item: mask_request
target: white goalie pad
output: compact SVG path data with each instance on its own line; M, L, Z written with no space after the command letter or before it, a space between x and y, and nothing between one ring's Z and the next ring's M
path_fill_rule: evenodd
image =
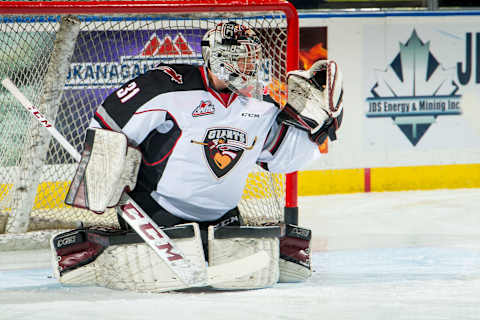
M223 290L256 289L269 287L277 283L279 276L279 239L280 229L277 227L226 227L216 230L212 225L208 231L209 265L212 266L225 264L263 251L269 258L264 267L254 271L249 274L237 277L233 277L229 280L211 285L214 288ZM235 270L231 270L232 275L236 273ZM241 273L241 265L237 273Z
M279 280L280 283L287 283L302 282L306 280L312 276L312 270L310 266L306 266L293 261L288 260L284 259L280 259L279 262L280 275ZM311 250L308 257L311 262Z
M141 292L163 292L188 288L147 244L142 241L138 243L128 244L109 245L95 254L90 252L97 250L90 243L88 247L74 253L59 255L58 241L65 242L75 241L72 236L60 238L52 238L52 263L55 273L55 277L64 285L94 285L121 290L129 290ZM179 249L183 251L192 263L198 265L198 269L206 269L206 264L198 224L190 223L175 227L189 227L188 231L193 228L193 235L187 237L183 236L175 238L175 242ZM70 270L65 269L67 265L71 268L70 264L76 260L77 265Z
M280 256L279 263L280 273L279 282L284 282L288 283L293 282L299 282L304 281L311 277L312 273L312 261L311 238L312 233L310 229L300 227L296 225L287 224L285 227L285 236L280 239Z
M125 188L132 189L135 187L139 168L141 161L141 152L138 150L127 145L127 139L124 134L108 130L100 129L88 129L85 140L84 151L76 173L71 185L65 201L68 204L77 207L89 209L95 212L100 213L104 212L107 207L112 207L118 204L121 195Z
M113 207L118 204L122 194L124 190L130 191L135 188L138 174L142 159L142 154L138 149L128 146L123 168L119 181L116 186L114 185L112 189L112 194L107 207Z
M298 114L307 119L313 120L313 122L305 122L300 119L300 124L307 129L313 134L318 131L327 120L331 118L337 118L340 114L342 110L343 90L343 76L336 62L332 60L321 60L314 63L308 70L302 71L292 71L287 74L288 96L288 103Z

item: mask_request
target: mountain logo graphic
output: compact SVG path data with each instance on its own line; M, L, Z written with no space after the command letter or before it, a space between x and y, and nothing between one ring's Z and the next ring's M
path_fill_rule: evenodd
M194 50L190 46L182 34L178 33L173 40L169 35L160 40L156 33L153 33L148 41L145 45L140 54L140 56L150 56L148 57L156 56L160 57L183 56L195 56Z
M366 118L379 118L384 117L391 118L409 140L412 145L416 146L428 129L440 115L457 115L461 114L459 103L461 96L457 94L459 86L454 79L454 68L444 68L430 50L430 42L424 43L419 37L414 29L405 44L400 43L399 52L385 70L375 70L376 81L370 91L371 96L366 99L368 106Z
M183 29L169 30L157 29L155 30L127 30L107 32L93 31L82 31L82 36L76 45L74 55L69 66L65 88L76 89L117 88L129 80L158 67L159 64L186 64L199 65L203 64L199 35L205 33L200 29L194 32L190 29ZM100 45L105 51L105 58L100 57L96 51ZM172 80L178 83L183 80L176 77ZM91 45L90 41L99 45Z

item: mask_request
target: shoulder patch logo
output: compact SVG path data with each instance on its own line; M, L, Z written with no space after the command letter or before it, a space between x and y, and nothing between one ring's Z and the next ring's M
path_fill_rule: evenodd
M193 110L192 115L194 117L198 117L203 116L210 115L215 113L215 108L211 101L207 100L202 100L198 106Z
M208 129L202 142L192 140L191 143L199 144L203 146L206 161L212 172L217 178L221 178L234 168L241 158L245 150L252 150L255 145L257 138L255 137L251 145L247 145L247 134L240 130L232 128L222 128L212 128Z
M183 84L183 79L182 75L177 73L175 70L168 66L160 66L156 68L160 70L161 70L171 77L171 81L175 82L179 84Z

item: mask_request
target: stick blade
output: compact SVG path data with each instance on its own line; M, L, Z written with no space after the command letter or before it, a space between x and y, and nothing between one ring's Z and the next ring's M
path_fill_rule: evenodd
M207 270L208 272L208 281L210 285L212 285L232 280L232 278L239 278L253 273L263 268L267 267L270 262L270 258L265 251L261 251L249 256L216 266L209 266ZM234 274L231 272L235 270Z

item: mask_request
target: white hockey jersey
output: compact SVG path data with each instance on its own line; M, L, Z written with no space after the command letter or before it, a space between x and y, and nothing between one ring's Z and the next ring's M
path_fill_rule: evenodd
M151 192L151 197L172 214L184 219L195 221L207 221L216 220L238 204L249 172L257 164L270 171L287 173L298 170L320 155L317 145L310 141L306 132L277 123L276 118L280 110L271 97L265 97L265 101L249 99L232 94L226 100L209 86L206 68L187 65L163 65L130 81L109 96L95 113L91 126L109 129L125 133L131 144L140 148L144 157L137 183Z

